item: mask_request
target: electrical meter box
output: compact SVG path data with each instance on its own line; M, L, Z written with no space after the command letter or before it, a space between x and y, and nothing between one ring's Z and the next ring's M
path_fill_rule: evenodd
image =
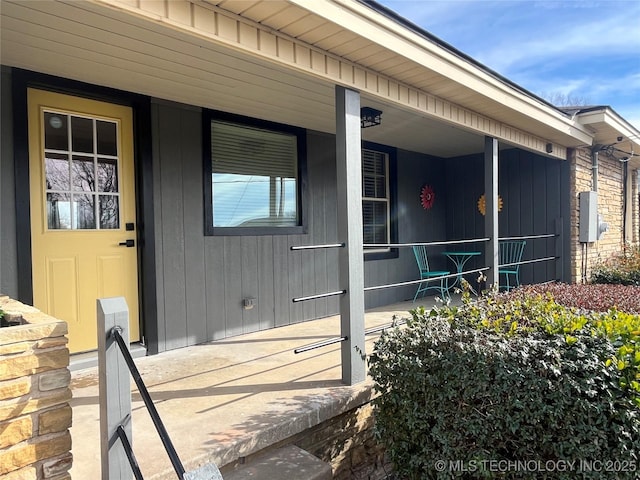
M597 192L593 191L585 191L579 193L579 241L583 243L590 243L595 242L598 238L598 225L597 202Z

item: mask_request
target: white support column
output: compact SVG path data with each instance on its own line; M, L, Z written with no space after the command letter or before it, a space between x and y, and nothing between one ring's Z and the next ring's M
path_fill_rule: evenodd
M101 472L103 480L130 480L134 476L121 442L118 438L116 431L117 427L122 424L130 443L132 444L131 411L131 391L129 370L116 342L111 335L112 328L121 327L121 335L128 346L129 342L129 311L124 297L97 299L98 335L99 393L100 413Z
M499 283L498 267L499 263L498 236L498 142L496 138L486 136L485 140L484 163L485 199L486 203L485 216L485 236L491 239L487 242L485 251L486 265L491 268L486 272L488 289L495 283L496 287Z
M346 290L340 301L341 335L348 338L341 343L342 369L342 382L351 385L364 381L366 373L364 322L364 272L363 249L361 149L360 98L359 93L336 85L336 146L338 235L340 240L345 242L346 247L339 250L339 270L340 288Z

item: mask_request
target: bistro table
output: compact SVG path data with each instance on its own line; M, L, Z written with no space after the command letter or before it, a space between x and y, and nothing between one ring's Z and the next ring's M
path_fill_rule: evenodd
M456 268L457 275L456 279L453 283L449 288L454 287L461 284L462 278L462 273L465 265L471 258L482 255L480 251L470 251L466 252L460 251L446 251L441 254L445 255L455 264Z

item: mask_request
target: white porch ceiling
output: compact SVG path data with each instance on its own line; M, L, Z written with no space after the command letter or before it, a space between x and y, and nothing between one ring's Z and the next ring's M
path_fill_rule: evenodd
M335 131L334 86L331 82L210 41L188 29L179 29L161 21L151 21L100 2L35 0L25 1L3 0L1 4L1 59L3 64L201 107L216 109L330 133ZM470 108L482 109L483 114L507 115L490 102L480 104L481 98L437 75L427 75L409 62L390 55L384 48L375 46L287 1L279 0L264 2L229 0L210 0L211 4L292 36L352 61L359 61L385 74L416 85ZM480 152L484 148L481 135L406 110L363 93L362 104L384 111L382 126L362 130L363 139L438 156L448 157ZM139 0L151 9L173 4ZM510 120L522 122L515 112Z

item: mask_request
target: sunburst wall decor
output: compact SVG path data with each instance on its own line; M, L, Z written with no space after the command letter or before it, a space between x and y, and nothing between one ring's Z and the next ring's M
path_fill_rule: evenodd
M483 216L486 215L486 201L485 196L486 195L482 194L479 199L477 203L477 206L479 211ZM501 197L502 196L498 196L498 211L499 213L502 209L503 205L503 201Z
M426 185L422 187L420 196L422 208L426 210L430 209L433 205L435 200L435 193L433 189L430 185Z

